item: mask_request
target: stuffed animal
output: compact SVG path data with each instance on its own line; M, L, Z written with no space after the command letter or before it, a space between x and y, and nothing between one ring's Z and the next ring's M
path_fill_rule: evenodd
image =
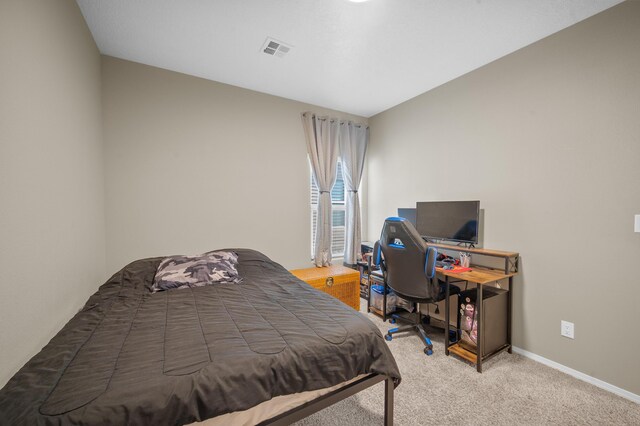
M460 315L461 313L461 322L460 326L462 330L461 340L466 343L472 346L477 346L477 321L475 317L475 306L471 304L468 298L465 303L461 304Z

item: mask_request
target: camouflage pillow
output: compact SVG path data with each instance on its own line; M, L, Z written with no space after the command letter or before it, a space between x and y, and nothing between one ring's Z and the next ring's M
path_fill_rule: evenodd
M165 258L158 267L151 290L153 292L191 287L198 287L218 283L238 283L242 279L238 276L237 267L238 257L236 253L228 251L216 251L197 256L174 256Z

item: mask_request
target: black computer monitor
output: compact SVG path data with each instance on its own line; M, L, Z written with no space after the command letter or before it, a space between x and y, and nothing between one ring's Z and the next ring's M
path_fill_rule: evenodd
M408 220L415 228L416 226L416 208L398 208L398 217L404 218Z
M444 240L476 244L478 243L479 212L479 201L440 201L436 202L418 202L416 212L416 230L425 238L433 240Z

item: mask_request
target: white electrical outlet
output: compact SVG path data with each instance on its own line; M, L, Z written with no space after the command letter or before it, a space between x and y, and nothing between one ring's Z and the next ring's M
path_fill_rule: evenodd
M561 335L568 338L574 339L574 323L562 320L561 321Z

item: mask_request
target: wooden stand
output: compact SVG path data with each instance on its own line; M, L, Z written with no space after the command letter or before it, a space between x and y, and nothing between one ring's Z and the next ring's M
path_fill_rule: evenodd
M506 349L510 354L512 350L511 339L512 294L511 289L513 278L517 273L519 254L514 252L510 252L486 249L466 248L441 244L428 244L430 246L445 250L473 253L477 255L504 258L504 270L494 269L476 265L471 265L472 271L454 273L437 267L437 273L445 280L446 286L445 318L449 318L450 302L449 304L451 282L463 282L476 284L478 293L476 306L477 324L477 349L475 353L457 343L450 345L449 338L450 322L445 320L445 355L452 353L476 365L477 371L482 373L482 362ZM482 309L483 293L483 286L498 282L507 280L508 301L507 306L507 344L488 354L483 353L483 325L482 321L483 315Z

